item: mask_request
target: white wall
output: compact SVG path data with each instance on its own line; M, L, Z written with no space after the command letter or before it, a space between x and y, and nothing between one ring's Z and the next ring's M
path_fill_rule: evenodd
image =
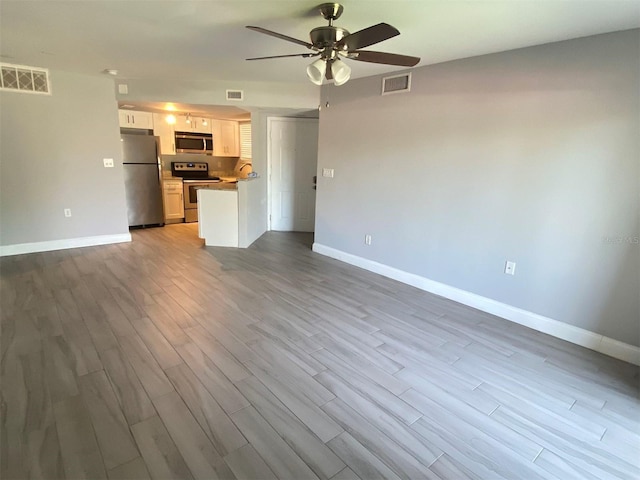
M310 109L317 108L319 95L319 88L310 82L301 84L252 81L241 82L237 81L191 81L186 78L181 78L178 82L174 79L132 79L120 78L115 82L117 90L117 84L125 83L128 87L128 95L116 94L118 101L126 101L173 102L199 105L227 105L250 110L257 108L275 108ZM226 101L226 89L243 90L244 94L244 101Z
M112 80L51 70L50 75L52 96L0 91L0 245L4 247L19 244L109 235L128 235L127 219L117 109ZM103 158L114 158L116 168L104 169ZM63 208L72 209L72 218L64 218Z
M640 30L633 30L568 41L414 69L411 93L380 96L381 77L354 80L341 87L323 86L321 104L331 104L320 112L319 172L324 167L335 168L335 179L319 177L315 242L324 245L625 342L640 346L640 232L640 157L639 138ZM518 262L515 277L503 273L505 259ZM605 240L614 237L631 237L632 243ZM373 236L372 246L364 246L365 233Z
M264 112L258 113L252 113L251 119L252 137L252 171L257 173L258 177L254 179L248 204L249 209L247 217L247 238L252 239L257 239L267 230L268 222L267 223L268 212L267 193L268 189L267 184L268 180L267 173L268 166L267 159L267 123L268 113Z

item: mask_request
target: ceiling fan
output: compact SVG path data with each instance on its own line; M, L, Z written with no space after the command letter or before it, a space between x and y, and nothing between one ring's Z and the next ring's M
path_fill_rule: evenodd
M320 57L307 67L307 73L311 81L317 85L321 85L325 76L329 80L334 80L335 85L342 85L350 79L351 68L340 57L366 62L409 67L414 66L420 61L419 57L408 56L360 49L386 40L401 34L397 29L386 23L380 23L351 34L345 29L333 25L333 21L339 18L343 11L343 6L337 3L325 3L318 6L320 14L328 21L330 25L314 28L310 33L311 43L256 26L246 26L251 30L278 38L306 47L314 53L306 53L250 58L246 60L257 60L290 57Z

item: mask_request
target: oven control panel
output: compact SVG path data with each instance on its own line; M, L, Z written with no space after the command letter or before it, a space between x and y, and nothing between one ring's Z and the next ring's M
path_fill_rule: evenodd
M172 170L176 172L208 172L208 164L205 162L172 162Z

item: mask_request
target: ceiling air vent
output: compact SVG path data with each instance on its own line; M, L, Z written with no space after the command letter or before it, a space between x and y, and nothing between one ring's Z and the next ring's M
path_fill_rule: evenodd
M28 93L51 94L47 69L42 68L0 63L0 89Z
M243 101L244 99L243 90L226 90L226 99L232 101Z
M382 95L385 95L395 93L406 92L410 91L411 83L411 73L406 73L404 74L386 77L382 78Z

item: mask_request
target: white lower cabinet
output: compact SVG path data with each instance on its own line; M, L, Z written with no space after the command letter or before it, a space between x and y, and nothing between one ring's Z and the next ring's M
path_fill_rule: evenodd
M165 221L177 221L184 219L184 209L183 186L182 180L163 180L163 197L164 203Z

